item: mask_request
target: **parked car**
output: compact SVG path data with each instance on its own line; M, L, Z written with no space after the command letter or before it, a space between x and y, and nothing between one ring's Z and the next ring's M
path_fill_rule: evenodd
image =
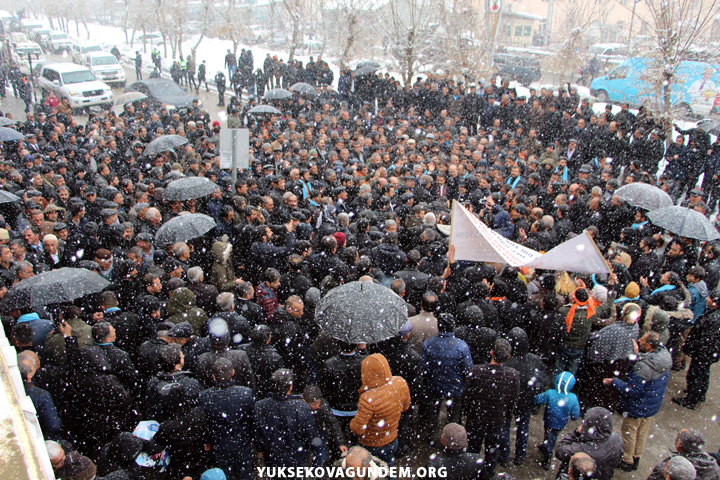
M641 57L634 57L623 62L606 75L594 79L591 85L591 95L596 96L600 102L628 103L635 106L646 105L657 106L662 102L661 93L657 91L652 78L647 74L651 67L652 59ZM720 79L719 66L704 62L682 61L677 71L677 81L671 86L671 103L683 116L705 116L709 115L720 93Z
M110 87L97 79L94 73L85 67L67 63L44 64L38 82L43 98L51 91L59 98L68 98L72 107L78 110L97 105L109 109L113 103L113 94Z
M69 36L65 32L54 30L50 32L48 43L48 48L53 51L58 52L69 49L73 43Z
M76 43L71 45L70 50L71 55L73 63L82 64L83 59L85 55L91 52L103 52L102 48L98 45L92 44L82 44Z
M149 104L158 106L163 104L169 109L174 109L192 106L192 102L197 98L170 80L160 79L149 79L136 82L127 87L126 92L139 92L147 95Z
M83 58L82 65L88 68L102 81L110 85L116 85L122 87L126 86L126 75L124 70L114 55L104 52L92 52L87 54Z
M542 74L540 67L539 60L533 57L511 54L496 54L494 60L497 70L497 74L503 77L509 77L517 81L523 85L528 86L533 82L540 80Z
M51 30L46 28L40 28L42 29L37 29L32 32L32 39L43 47L47 48Z
M12 51L14 62L18 64L20 67L21 72L30 74L30 65L31 63L34 70L36 67L37 63L48 60L39 44L32 42L26 42L24 43L16 43Z

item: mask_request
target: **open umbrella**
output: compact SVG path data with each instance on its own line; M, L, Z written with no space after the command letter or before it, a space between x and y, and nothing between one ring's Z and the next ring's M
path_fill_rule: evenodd
M166 187L164 191L164 200L169 201L183 201L191 199L195 199L210 195L214 193L218 187L215 183L204 177L186 177L170 182Z
M355 75L356 77L360 77L366 75L371 74L377 71L378 69L379 68L374 66L370 65L369 66L365 66L357 69L355 71Z
M388 288L373 282L361 282L357 281L345 284L333 289L319 301L316 310L316 321L327 335L348 343L376 343L394 336L408 320L406 304L401 298Z
M86 269L74 268L60 268L60 269L47 272L23 280L9 289L3 300L3 306L5 310L20 309L38 306L71 302L84 296L99 292L111 284L111 283L98 274Z
M149 143L143 153L146 156L159 154L160 153L188 143L187 138L177 135L164 135Z
M215 220L210 216L196 213L177 216L168 221L160 227L156 234L155 238L157 245L166 245L173 244L177 242L185 242L202 236L216 226Z
M671 197L665 192L659 188L653 185L642 183L631 183L621 187L615 191L615 194L626 201L631 205L637 207L650 211L665 207L672 206L674 203Z
M716 136L720 136L720 123L713 119L703 119L697 123L697 126L707 133Z
M306 95L315 96L319 96L315 87L307 83L302 82L298 82L290 87L291 91Z
M121 95L114 100L114 105L118 105L123 106L127 103L132 102L148 98L147 95L140 92L128 92Z
M18 121L5 117L0 117L0 127L5 127L18 124Z
M264 101L269 101L280 100L292 97L292 93L286 89L280 88L275 88L277 89L272 89L265 93L263 97Z
M21 133L16 130L10 128L4 127L0 127L0 142L9 141L15 141L20 140L26 137Z
M358 63L358 64L356 68L359 69L365 67L373 67L378 68L382 65L378 62L374 61L365 61Z
M711 222L701 213L695 210L679 206L670 206L648 212L647 217L651 223L675 234L683 237L705 241L720 239L720 234Z
M21 200L20 197L17 196L9 192L2 190L0 190L0 204L6 203L10 203L15 202Z
M280 115L283 113L278 109L269 105L258 105L248 110L248 114L269 114Z

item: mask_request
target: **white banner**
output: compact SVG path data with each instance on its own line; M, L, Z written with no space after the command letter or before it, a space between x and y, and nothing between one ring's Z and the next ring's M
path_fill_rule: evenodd
M504 263L516 267L536 268L583 273L609 273L607 263L589 234L585 232L561 244L544 254L531 250L504 237L490 228L458 202L453 202L453 206L450 244L455 246L457 260L479 261L493 263Z

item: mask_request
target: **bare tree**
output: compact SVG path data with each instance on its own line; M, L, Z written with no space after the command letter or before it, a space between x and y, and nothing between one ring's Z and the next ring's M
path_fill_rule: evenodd
M646 0L647 15L639 15L638 20L650 29L656 41L645 77L646 82L654 92L653 97L662 100L658 102L651 102L649 106L661 120L666 131L670 130L674 115L689 113L690 106L682 95L673 101L673 87L685 81L678 75L682 62L690 59L694 44L703 42L713 25L718 11L718 0Z
M449 75L462 77L466 82L473 81L486 69L486 50L489 43L483 38L478 38L475 32L476 28L482 21L477 10L469 0L454 0L446 3L442 20L443 27L442 36L442 52L441 56L445 61L445 67Z
M223 39L227 39L231 41L233 46L233 55L237 56L237 51L238 45L243 37L248 31L246 8L241 4L240 0L228 0L217 10L217 21L213 22L210 28L211 34Z
M359 50L368 45L364 40L369 37L371 33L367 28L373 24L370 19L372 0L337 0L328 8L324 12L323 18L325 25L326 38L332 39L329 48L331 54L338 58L337 62L342 70L358 57Z

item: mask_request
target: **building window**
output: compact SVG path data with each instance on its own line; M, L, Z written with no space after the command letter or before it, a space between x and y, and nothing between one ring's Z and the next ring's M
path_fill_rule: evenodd
M515 36L522 36L523 28L523 26L516 26L515 29Z
M510 25L505 25L504 28L504 35L507 36L511 36L512 34L512 30Z
M531 26L525 26L524 29L524 36L530 36L531 34Z

